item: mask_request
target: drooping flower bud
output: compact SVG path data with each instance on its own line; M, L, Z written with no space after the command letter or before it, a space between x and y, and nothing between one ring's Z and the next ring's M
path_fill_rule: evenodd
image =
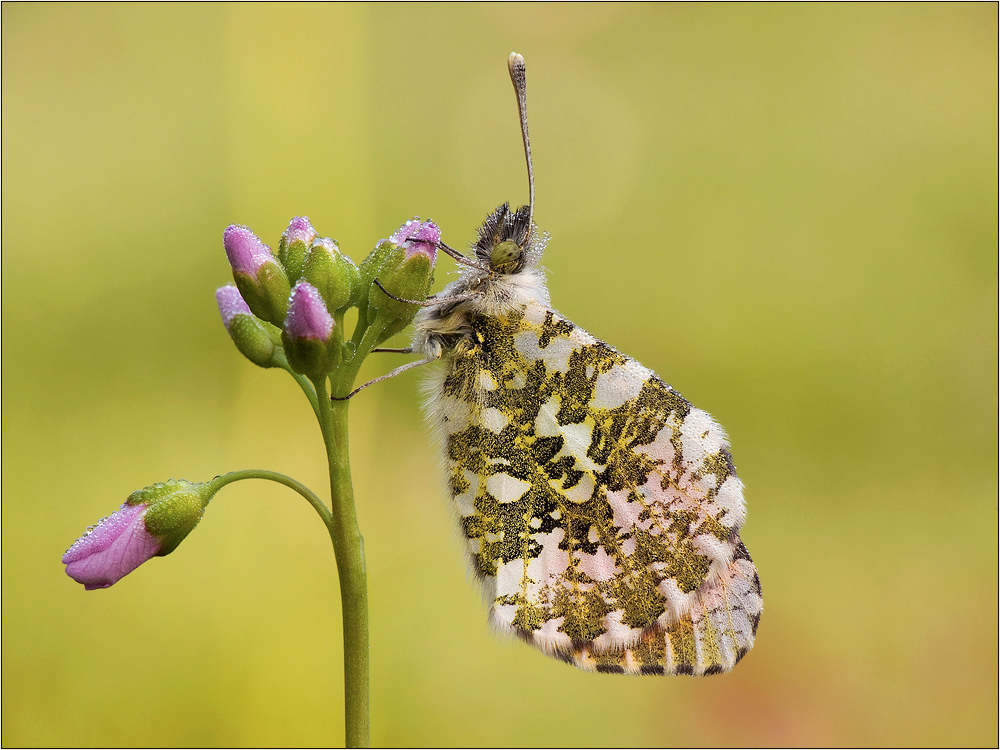
M62 558L67 574L90 590L109 587L143 563L155 556L163 556L173 551L198 523L217 488L205 483L194 483L183 480L170 480L132 493L119 510L97 523L72 545Z
M276 325L281 325L286 314L290 283L284 269L268 248L246 227L231 224L224 232L224 246L233 271L234 282L252 312L260 318Z
M310 247L317 234L307 217L295 217L291 221L279 241L278 257L284 267L289 280L292 285L301 278L303 263Z
M326 303L328 310L333 311L343 310L357 303L361 288L361 279L359 270L352 259L342 254L335 241L329 238L317 239L313 241L303 264L303 278L316 288Z
M315 377L329 372L333 365L337 344L334 334L335 323L317 289L306 281L300 280L292 290L288 308L288 313L282 332L282 340L289 365L296 371L309 377Z
M277 345L280 341L280 334L276 328L262 321L253 314L235 286L228 285L218 289L216 293L217 302L222 320L239 351L252 362L262 367L272 367L278 364L273 360Z
M398 300L424 300L433 281L433 272L441 230L431 221L421 222L418 217L407 222L388 239L381 242L361 266L362 283L368 291L367 319L370 325L380 325L383 329L375 343L380 343L406 327L416 314L418 307ZM385 291L373 285L376 278Z

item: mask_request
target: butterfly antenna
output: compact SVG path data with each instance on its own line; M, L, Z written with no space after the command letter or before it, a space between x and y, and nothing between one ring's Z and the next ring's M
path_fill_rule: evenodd
M534 203L534 190L533 173L526 107L526 79L524 58L519 54L511 53L508 62L509 73L516 94L528 173L529 187L529 200L528 233L530 237L532 223Z

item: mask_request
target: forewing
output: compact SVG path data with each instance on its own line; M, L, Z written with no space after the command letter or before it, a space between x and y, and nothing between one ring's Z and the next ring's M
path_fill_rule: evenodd
M491 608L491 621L502 631L513 632L547 652L585 669L637 673L710 673L729 670L751 646L762 606L757 572L737 533L745 518L741 483L735 473L724 433L708 414L694 407L645 368L539 304L520 312L472 319L475 336L448 353L435 404L446 448L450 487L475 570Z

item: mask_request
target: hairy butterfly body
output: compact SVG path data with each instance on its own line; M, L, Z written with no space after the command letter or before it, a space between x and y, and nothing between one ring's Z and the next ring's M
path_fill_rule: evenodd
M533 224L533 181L526 119L523 58L512 54L508 64L518 97L532 203L516 210L502 204L485 220L462 273L417 314L412 350L443 362L428 385L427 413L444 449L450 491L474 571L490 607L490 621L500 632L513 633L549 654L587 670L641 674L710 674L730 670L751 647L763 605L757 571L738 533L746 516L741 482L736 475L725 433L707 413L694 407L649 370L554 312L539 263L546 239Z

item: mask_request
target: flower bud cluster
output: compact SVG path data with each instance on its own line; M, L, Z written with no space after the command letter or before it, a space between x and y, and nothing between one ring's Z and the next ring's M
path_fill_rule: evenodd
M227 228L223 237L235 284L220 288L216 295L221 317L237 348L250 360L261 367L283 366L314 379L330 372L352 354L354 344L344 341L343 322L345 312L352 307L359 308L359 331L373 330L368 342L374 346L402 330L411 321L418 308L405 300L423 300L429 291L441 231L432 222L408 221L388 239L380 242L360 267L340 250L335 240L320 237L306 217L295 217L281 236L276 254L249 229L235 224Z
M224 231L223 246L232 269L234 284L218 288L216 297L221 319L239 351L257 366L286 368L316 381L333 373L348 358L355 366L376 345L408 325L419 307L411 301L423 300L428 294L441 233L432 222L408 221L388 239L380 242L359 268L330 238L320 238L306 217L294 217L280 239L276 254L245 226L231 225ZM67 574L88 589L107 588L151 558L171 553L199 522L208 504L226 478L219 477L206 484L173 479L132 493L121 508L92 527L66 551L62 559ZM343 334L344 315L352 307L358 308L358 326L349 342ZM356 375L357 369L341 371Z

